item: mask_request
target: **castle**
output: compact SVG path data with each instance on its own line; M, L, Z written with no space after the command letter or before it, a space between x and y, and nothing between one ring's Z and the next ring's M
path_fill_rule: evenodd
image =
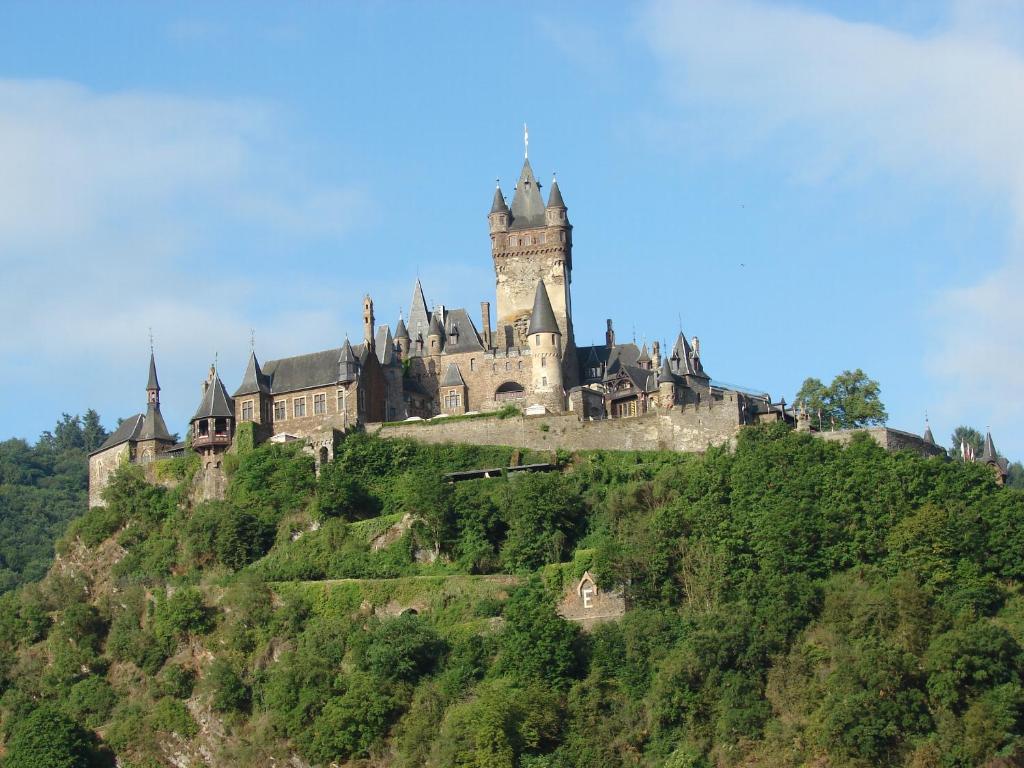
M186 441L202 458L202 468L215 478L224 453L233 446L237 424L250 423L255 442L301 440L320 464L331 459L338 436L355 427L374 429L384 436L412 434L421 439L502 442L549 447L700 450L732 440L742 425L782 420L801 425L798 413L764 394L716 383L704 369L700 339L679 332L670 348L617 342L612 320L607 321L604 345L577 346L572 313L573 228L557 180L553 180L546 201L526 155L509 205L498 185L487 217L496 297L493 327L490 300L481 301L478 328L467 309L428 304L420 280L415 282L407 321L400 315L395 327L377 325L372 298L363 297L362 341L322 351L260 363L253 348L240 384L232 396L212 367ZM90 505L100 504L100 492L120 462L148 463L186 450L169 432L160 413L156 361L151 353L146 413L128 418L90 458ZM410 422L501 410L512 405L527 418L546 417L543 436L494 420L487 427L464 421L412 432ZM916 440L915 448L929 453L928 441L899 432Z

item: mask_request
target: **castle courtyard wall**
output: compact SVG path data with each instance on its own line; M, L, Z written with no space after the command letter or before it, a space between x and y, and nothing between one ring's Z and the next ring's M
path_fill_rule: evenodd
M855 435L863 433L868 435L879 445L889 451L909 450L924 457L944 455L945 451L940 447L932 443L925 442L921 436L906 432L885 427L871 427L865 428L817 432L811 433L816 437L832 442L837 442L844 446L848 445Z
M535 450L667 450L703 453L710 445L733 444L741 423L739 405L726 399L707 405L653 412L629 418L581 421L576 413L552 414L537 416L516 416L504 419L494 418L409 423L400 425L367 425L367 431L385 438L409 438L428 443L463 443L512 446Z

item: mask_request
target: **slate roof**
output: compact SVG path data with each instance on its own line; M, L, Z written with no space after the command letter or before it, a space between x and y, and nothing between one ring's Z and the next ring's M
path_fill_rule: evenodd
M928 444L935 445L935 442L932 431L929 424L926 424L926 428L924 432L923 438L924 442Z
M268 378L264 373L259 364L254 351L252 351L250 357L242 382L234 394L234 397L262 392L265 393L269 392Z
M115 430L93 454L101 452L130 440L137 440L145 417L141 412L124 419L121 423Z
M197 410L192 418L192 421L204 418L234 418L234 401L229 395L219 375L215 374L214 381L207 386Z
M160 387L158 381L155 362L155 357L152 351L151 352L147 390L155 389L159 391Z
M448 311L446 321L446 332L447 336L444 353L458 353L476 351L483 351L483 345L478 332L468 312L461 307Z
M515 191L511 208L512 222L510 229L514 230L545 226L545 206L540 191L540 186L535 177L528 159L526 158Z
M528 327L528 335L539 333L561 333L558 326L544 282L540 280L537 285L534 304Z
M596 360L605 366L605 374L614 373L620 365L636 365L639 359L640 351L634 343L627 343L610 347L606 345L592 345L577 348L577 359L581 361L579 374L581 382L591 378L588 374L587 368L592 367Z
M141 428L136 439L141 440L157 440L174 442L175 438L170 433L161 414L158 406L154 405L150 405L147 409Z
M675 379L670 367L669 360L666 356L662 361L662 365L657 380L658 384L665 383L673 383Z
M548 201L547 207L552 208L565 208L565 206L557 181L553 179Z
M394 363L396 358L393 339L388 325L382 325L378 329L375 339L375 349L379 362L383 365L389 365Z
M506 212L505 213L509 212L509 209L499 186L497 186L495 192L490 213L490 214Z
M398 339L409 339L409 334L403 318L401 316L396 327L395 338Z
M409 337L414 340L420 334L425 342L427 337L430 319L430 314L427 309L427 305L420 280L417 278L414 288L410 309L410 316L408 326Z
M436 314L431 314L427 333L427 337L434 336L443 337L442 329Z
M465 383L457 365L453 362L448 365L445 375L439 385L443 387L460 386L465 386Z
M344 348L335 348L327 350L278 360L267 361L262 368L268 379L271 393L276 394L321 386L332 386L339 381L339 362ZM351 345L353 357L363 359L365 344Z

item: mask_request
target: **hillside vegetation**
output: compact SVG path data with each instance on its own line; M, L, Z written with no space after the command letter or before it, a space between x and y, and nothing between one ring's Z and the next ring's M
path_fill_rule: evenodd
M1024 557L1024 492L997 488L987 467L885 452L865 438L844 448L778 427L744 429L735 451L712 449L705 454L598 452L557 456L561 471L446 484L445 471L509 465L512 449L425 445L353 434L317 479L310 458L289 445L266 445L231 458L228 499L191 507L184 491L196 462L180 459L162 474L184 481L176 490L147 485L135 467L120 470L106 494L106 505L76 520L59 546L59 559L43 581L0 596L0 720L5 768L111 765L115 755L124 768L167 766L357 765L498 768L611 768L621 766L1007 766L1024 764ZM585 634L555 614L555 599L588 568L603 585L624 584L632 607L624 618Z

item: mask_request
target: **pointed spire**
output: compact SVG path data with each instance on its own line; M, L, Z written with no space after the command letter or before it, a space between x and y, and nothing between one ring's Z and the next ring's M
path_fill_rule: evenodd
M984 442L982 454L980 460L987 463L996 461L998 457L998 453L994 447L991 431L987 428L986 436Z
M490 214L503 213L509 213L509 209L499 185L497 185L495 191L492 206L490 210Z
M528 335L539 333L560 333L559 329L544 282L538 281L534 304L528 327Z
M252 351L246 369L242 382L235 394L235 398L236 396L260 393L269 393L269 387L266 380L254 351Z
M669 359L667 358L663 358L662 365L657 380L659 384L668 383L672 383L675 381L670 366Z
M234 400L229 396L223 383L218 374L214 371L212 382L206 387L200 404L191 421L203 418L234 418Z
M637 362L644 363L648 363L652 362L648 349L646 342L644 342L642 346L641 352Z
M339 367L339 375L338 382L347 383L354 381L356 377L358 362L354 353L353 349L347 336L345 342L341 350L338 363Z
M418 335L426 338L428 331L430 316L420 280L417 278L414 288L410 309L410 317L408 325L408 330L411 337L415 339Z
M519 180L516 186L511 209L513 229L519 229L544 226L545 222L545 206L540 191L540 186L534 175L530 162L526 158L523 165Z
M565 206L556 178L553 178L547 205L548 208L565 208Z
M930 425L927 414L926 413L925 418L926 425L923 436L923 441L927 444L931 445L935 445L935 441Z
M400 318L396 327L395 338L398 339L410 339L409 334L403 318L402 318L400 314Z
M149 367L149 371L147 387L147 391L155 391L159 392L160 388L158 381L154 353L151 348L151 353Z

